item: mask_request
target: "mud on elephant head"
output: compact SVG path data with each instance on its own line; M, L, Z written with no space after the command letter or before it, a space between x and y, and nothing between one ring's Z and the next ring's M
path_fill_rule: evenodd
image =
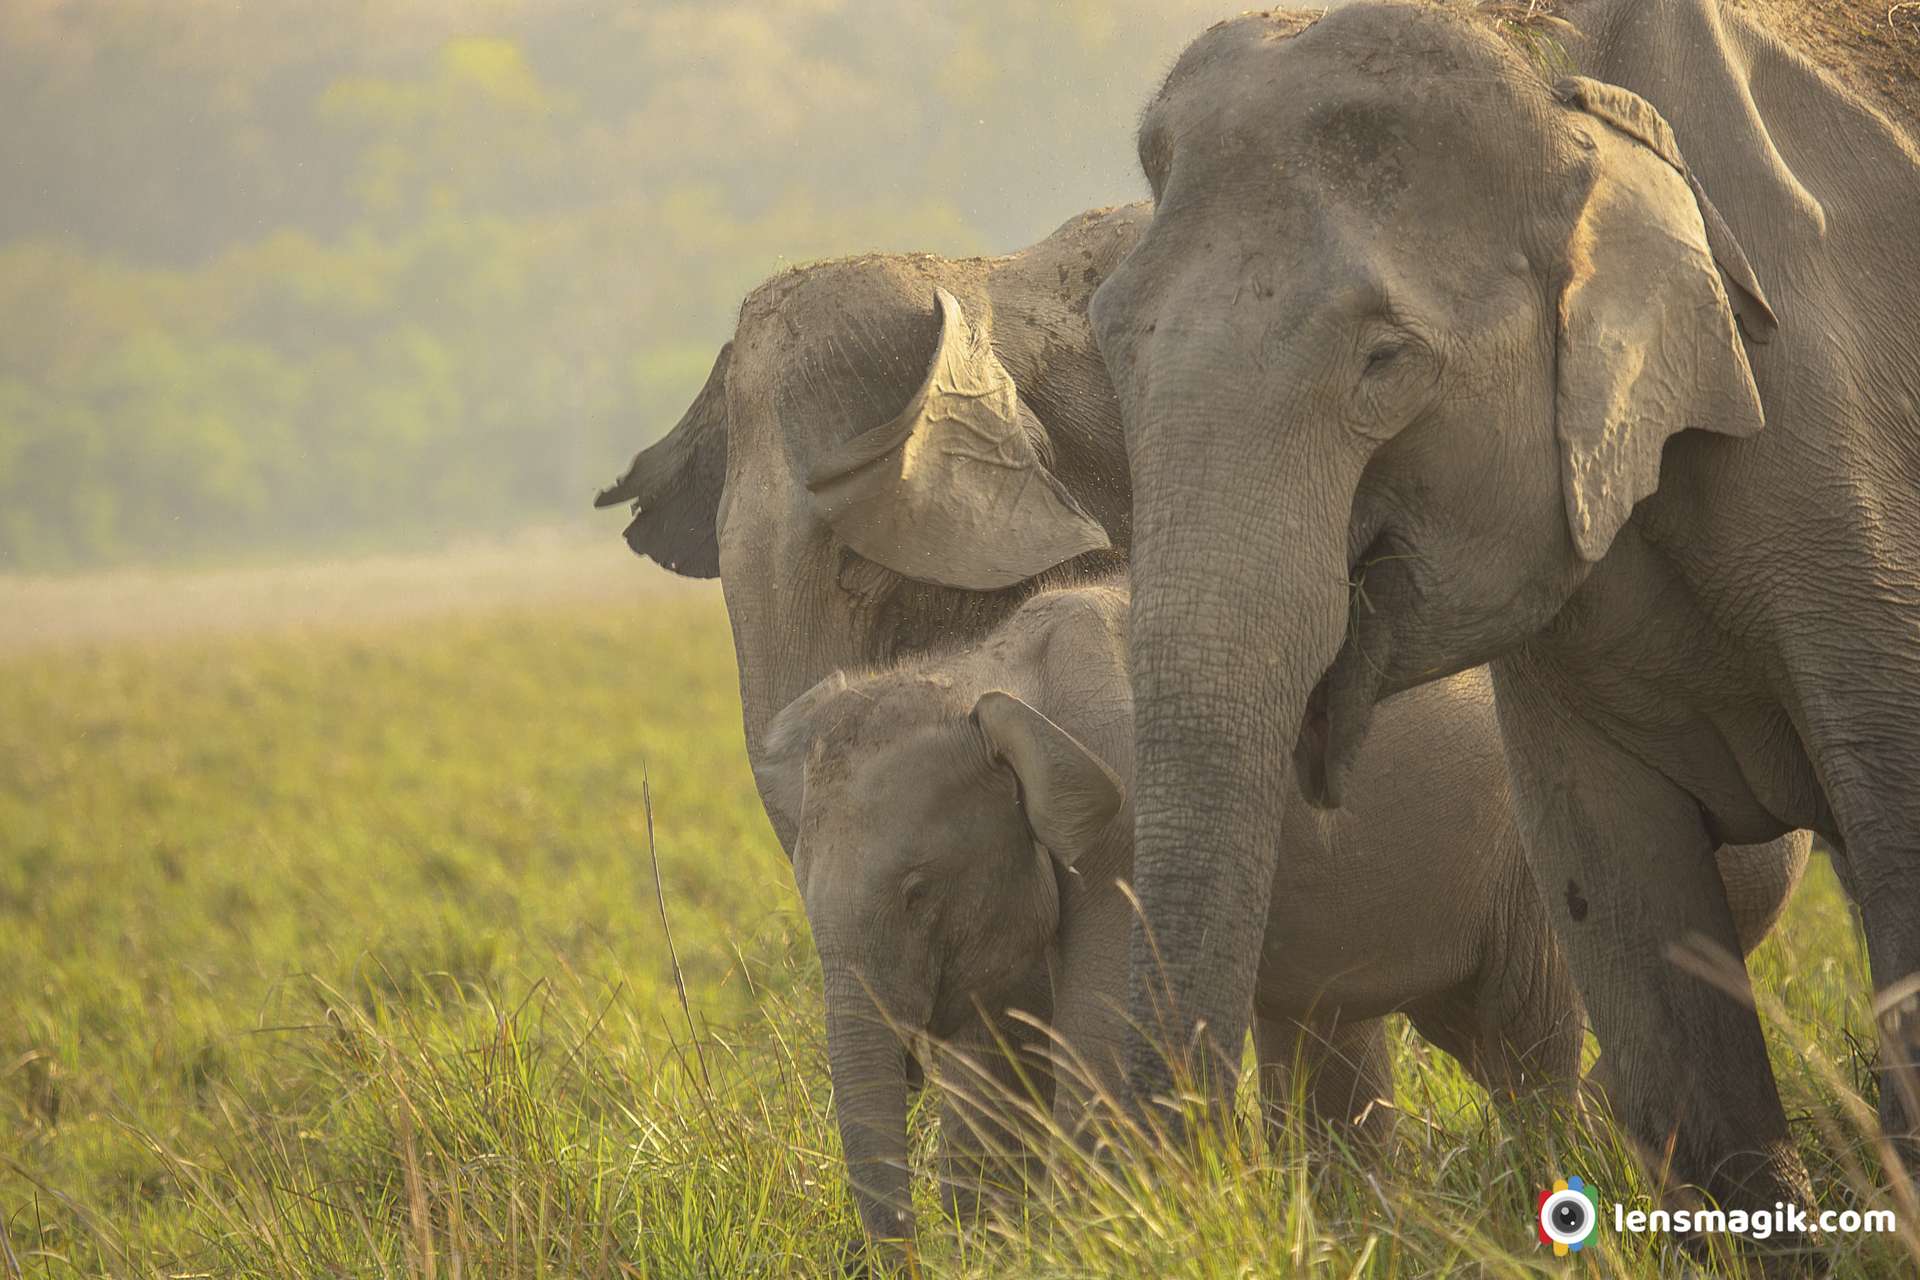
M683 575L721 578L737 647L748 742L757 745L772 715L831 670L878 662L983 634L1049 580L1122 560L1131 541L1131 495L1119 414L1086 314L1091 294L1134 243L1148 216L1140 205L1077 216L1037 245L1001 258L953 259L921 254L869 255L794 268L768 281L745 299L736 331L686 416L597 498L597 505L634 504L627 538L636 551Z

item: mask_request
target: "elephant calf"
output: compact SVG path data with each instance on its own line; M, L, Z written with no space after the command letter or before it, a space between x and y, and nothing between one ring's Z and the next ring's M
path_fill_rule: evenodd
M793 866L824 968L829 1050L844 1145L865 1230L876 1239L910 1236L906 1122L910 1041L951 1038L982 1008L1004 1007L1051 969L1054 1030L1066 1048L1055 1115L1069 1129L1081 1118L1088 1089L1118 1086L1132 908L1119 883L1131 877L1133 721L1127 654L1128 591L1124 577L1037 594L978 644L862 674L832 674L772 721L758 763L762 790L800 831ZM1571 1089L1577 1078L1583 1024L1576 994L1524 861L1486 673L1478 670L1401 694L1382 706L1343 810L1323 812L1289 796L1256 991L1256 1041L1269 1115L1285 1096L1284 1071L1298 1061L1313 1071L1305 1095L1319 1117L1372 1142L1384 1136L1392 1084L1382 1017L1399 1010L1499 1097L1537 1088ZM1761 938L1805 866L1805 836L1720 854L1748 947Z

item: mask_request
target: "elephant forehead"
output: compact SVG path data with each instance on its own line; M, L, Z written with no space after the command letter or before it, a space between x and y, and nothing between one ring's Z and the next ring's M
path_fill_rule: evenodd
M808 812L823 822L849 822L875 829L890 824L925 824L961 811L966 798L988 780L992 764L962 715L931 713L925 708L902 708L872 704L864 716L850 716L818 743L807 768Z
M874 748L840 758L844 766L818 787L810 773L797 870L811 886L839 885L844 892L865 895L886 892L903 874L955 868L997 845L1019 841L1023 829L1011 780L999 786L989 763L968 759L924 733L875 744Z
M1504 152L1512 132L1546 118L1552 101L1546 84L1481 16L1438 8L1386 5L1334 11L1315 22L1275 25L1274 15L1251 15L1222 24L1188 49L1142 122L1142 154L1159 144L1265 149L1320 170L1344 173L1421 155L1449 168Z

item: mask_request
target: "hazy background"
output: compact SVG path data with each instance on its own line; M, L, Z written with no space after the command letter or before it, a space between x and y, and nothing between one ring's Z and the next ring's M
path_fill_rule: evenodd
M0 0L0 573L114 564L271 558L295 550L362 550L582 516L592 490L673 423L700 383L746 289L784 263L875 248L1001 253L1032 241L1081 208L1140 197L1130 140L1138 109L1187 38L1240 5L1219 0L986 0L933 13L877 0L757 0L753 3L561 0L277 0L221 5L180 0Z

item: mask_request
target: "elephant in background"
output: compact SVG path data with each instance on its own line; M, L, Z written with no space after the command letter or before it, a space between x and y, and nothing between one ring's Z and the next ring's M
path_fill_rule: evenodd
M907 1135L908 1059L937 1060L940 1042L971 1023L974 1008L1015 1009L1033 974L1050 975L1057 1127L1071 1134L1084 1122L1090 1094L1114 1098L1123 1087L1127 944L1131 930L1133 709L1127 660L1128 589L1124 576L1035 594L983 641L864 673L833 673L775 717L757 757L764 792L798 834L793 867L822 963L836 1111L864 1229L875 1241L913 1236ZM1383 1016L1402 1010L1426 1039L1457 1057L1499 1102L1543 1090L1569 1093L1578 1076L1583 1025L1576 993L1526 864L1486 671L1476 670L1392 698L1355 766L1354 802L1337 812L1319 812L1296 797L1284 806L1252 1009L1263 1094L1272 1119L1292 1097L1289 1069L1305 1066L1304 1095L1316 1120L1376 1149L1390 1133L1393 1086ZM1722 872L1738 891L1741 946L1757 946L1798 880L1811 844L1803 832L1767 846L1721 851Z
M1911 335L1920 282L1920 152L1884 117L1741 15L1707 0L1567 0L1546 27L1513 21L1514 11L1371 2L1319 13L1249 15L1215 27L1189 47L1144 115L1137 142L1156 205L1150 229L1097 293L1091 312L1123 409L1136 502L1132 559L1138 893L1180 1015L1172 1042L1203 1022L1229 1051L1245 1028L1289 772L1318 804L1359 799L1351 778L1384 697L1489 661L1535 875L1609 1061L1617 1113L1632 1134L1730 1209L1810 1202L1752 1007L1674 956L1737 953L1736 927L1711 849L1807 827L1828 839L1864 922L1882 1036L1881 1121L1892 1136L1912 1136L1920 1042L1920 352ZM1159 1091L1170 1069L1156 1046L1136 1037L1128 1061L1135 1097ZM1145 1025L1162 975L1136 935L1130 1010Z
M1144 204L1079 214L1036 245L1003 257L954 259L925 254L874 254L795 267L767 281L744 299L737 329L684 418L595 500L597 506L632 503L629 545L677 574L721 579L735 641L748 749L753 754L774 714L832 670L874 663L983 635L1045 581L1121 562L1131 541L1131 494L1118 409L1085 313L1093 291L1131 247L1148 218ZM790 849L791 833L775 816L775 829Z

